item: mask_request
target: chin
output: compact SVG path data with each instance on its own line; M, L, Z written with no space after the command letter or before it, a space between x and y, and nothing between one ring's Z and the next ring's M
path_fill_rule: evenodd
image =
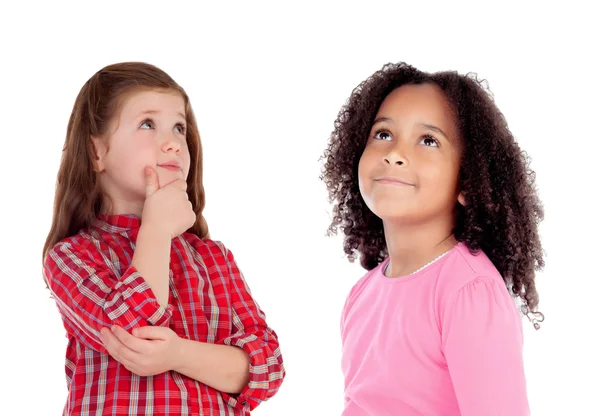
M410 203L404 199L395 201L388 199L381 201L370 201L367 205L370 210L378 217L384 221L416 222L426 214L424 209L412 203Z

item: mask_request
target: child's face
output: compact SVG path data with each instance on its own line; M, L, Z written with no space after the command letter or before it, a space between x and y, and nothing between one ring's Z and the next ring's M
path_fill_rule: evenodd
M380 106L359 164L359 186L361 194L370 210L383 220L412 224L422 223L446 215L451 215L459 197L458 182L461 143L452 111L443 92L436 86L429 84L402 86L389 94Z
M120 106L120 110L111 122L108 139L93 138L98 156L98 169L103 189L115 206L114 211L123 211L139 215L145 199L145 179L144 170L146 166L154 168L158 175L160 187L164 186L180 178L187 178L190 166L190 156L187 144L185 131L186 127L185 106L182 96L178 92L157 90L143 90L127 94Z

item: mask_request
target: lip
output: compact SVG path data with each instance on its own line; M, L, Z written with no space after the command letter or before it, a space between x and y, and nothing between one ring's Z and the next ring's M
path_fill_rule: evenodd
M414 186L414 184L408 182L400 179L399 178L389 177L380 177L375 179L375 182L382 184L392 185L399 186Z
M181 165L180 163L174 160L173 161L169 161L164 163L158 164L159 167L169 170L174 171L178 171L182 170Z

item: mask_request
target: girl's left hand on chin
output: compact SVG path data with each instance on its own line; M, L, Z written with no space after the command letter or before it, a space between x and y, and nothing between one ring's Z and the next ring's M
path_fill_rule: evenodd
M140 376L151 376L171 370L178 355L178 351L181 339L177 334L169 328L149 326L133 329L133 336L121 327L115 325L110 329L105 327L101 330L103 345L111 356L126 367L129 371Z

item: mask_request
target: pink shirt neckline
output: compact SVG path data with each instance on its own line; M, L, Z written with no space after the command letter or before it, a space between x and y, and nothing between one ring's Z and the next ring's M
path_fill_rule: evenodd
M433 269L440 266L457 250L465 244L462 242L458 242L455 246L446 253L443 257L432 263L423 269L413 274L406 275L395 277L389 277L384 274L384 271L391 259L388 257L378 265L375 271L375 278L380 280L388 284L399 284L408 282L418 278L426 274Z

